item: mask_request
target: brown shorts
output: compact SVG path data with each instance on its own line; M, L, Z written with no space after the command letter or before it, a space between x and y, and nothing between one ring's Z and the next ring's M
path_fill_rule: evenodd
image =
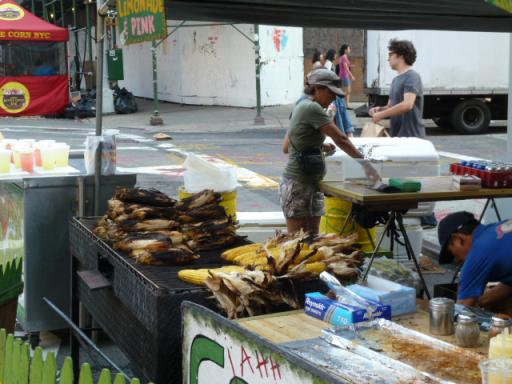
M317 187L309 184L305 184L286 178L282 178L280 185L280 202L285 218L321 217L324 213L324 197L323 193L319 192Z

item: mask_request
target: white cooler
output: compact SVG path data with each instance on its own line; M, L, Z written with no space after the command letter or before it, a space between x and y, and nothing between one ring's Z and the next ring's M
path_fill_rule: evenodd
M350 138L354 144L372 163L382 177L407 177L440 176L440 165L439 156L434 146L430 141L418 138L399 138L378 137L374 138ZM326 158L326 175L324 181L343 181L356 178L366 178L365 174L361 166L353 159L338 148L335 154ZM415 253L418 257L423 235L418 219L403 220L407 230L411 235L411 240ZM409 210L405 216L407 218L415 218L433 213L435 203L420 203L417 209ZM395 255L402 256L406 253L404 248L399 246L395 248ZM333 143L331 138L327 137L326 142Z

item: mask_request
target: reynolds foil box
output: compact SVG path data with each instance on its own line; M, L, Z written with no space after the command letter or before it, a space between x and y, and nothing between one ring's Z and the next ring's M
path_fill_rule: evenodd
M305 307L305 313L311 316L327 322L335 326L344 326L371 320L378 318L391 319L391 306L380 304L376 302L370 302L375 305L371 309L344 304L331 299L324 295L318 292L314 292L306 294Z

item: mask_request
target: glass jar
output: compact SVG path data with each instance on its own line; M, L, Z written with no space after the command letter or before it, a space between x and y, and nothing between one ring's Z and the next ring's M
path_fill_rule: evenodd
M466 315L459 315L455 329L455 335L457 342L459 346L469 348L478 346L479 342L480 332L479 324L474 316Z
M489 330L488 335L489 340L497 335L501 333L507 328L509 328L511 324L511 320L507 317L496 315L497 316L492 316L491 321L491 326Z

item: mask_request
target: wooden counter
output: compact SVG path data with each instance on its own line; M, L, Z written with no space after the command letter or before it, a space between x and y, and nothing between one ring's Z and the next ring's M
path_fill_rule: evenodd
M332 325L305 314L303 310L292 311L237 320L239 325L277 344L309 339L319 337L324 329L332 328ZM428 313L425 309L426 301L418 301L418 311L414 314L399 316L392 320L407 328L412 329L430 335L429 330L429 320ZM479 347L468 349L487 356L488 348L487 332L481 332ZM432 336L449 343L456 344L455 336Z
M382 193L366 187L361 180L345 181L325 181L321 182L320 187L321 191L332 196L342 198L351 202L363 205L379 205L382 207L392 203L416 205L419 202L461 200L467 199L490 198L512 197L512 188L504 189L493 189L483 188L477 191L460 191L453 186L451 176L436 176L432 177L420 177L410 178L421 182L422 186L421 191L412 193ZM386 182L389 180L385 179L382 181Z

